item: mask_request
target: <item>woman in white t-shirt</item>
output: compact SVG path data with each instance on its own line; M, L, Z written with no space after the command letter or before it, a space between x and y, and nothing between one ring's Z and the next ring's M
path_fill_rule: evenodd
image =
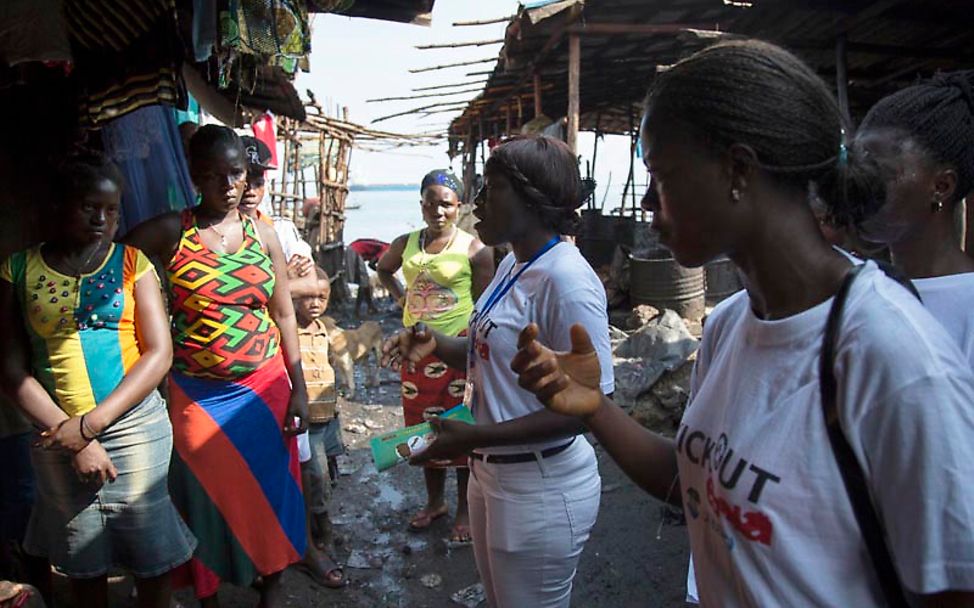
M520 374L519 382L555 412L579 415L634 482L660 499L683 504L702 606L878 606L886 603L876 570L866 549L827 434L818 372L824 329L836 292L853 276L836 335L833 363L838 425L865 477L865 488L879 517L899 580L918 605L970 606L974 598L974 376L956 345L916 298L869 261L851 276L852 262L823 239L809 204L810 183L834 212L863 196L874 194L879 183L872 162L844 145L845 122L829 89L811 69L785 50L755 40L709 46L658 75L646 101L641 138L653 185L642 204L654 214L653 225L679 262L692 268L726 253L747 277L747 289L719 304L707 320L692 380L691 397L675 439L664 438L641 427L604 396L592 379L599 367L583 328L573 326L571 353L557 354L529 339L535 328L527 327L512 366Z
M509 363L517 350L520 329L531 322L538 326L537 340L556 349L569 348L569 327L580 323L590 330L600 368L590 380L605 393L614 391L604 287L574 246L560 237L573 231L580 199L580 181L576 158L563 142L545 137L513 139L495 148L485 166L485 188L476 200L477 233L487 246L510 243L513 251L500 264L494 278L475 304L468 338L452 338L424 328L405 330L385 343L386 363L412 365L431 352L452 367L467 368L466 404L471 406L477 425L435 418L436 440L411 463L453 458L471 452L468 499L476 562L489 604L497 608L566 608L569 604L576 565L597 515L601 484L593 448L581 435L585 427L577 419L549 412L529 393L519 387Z
M881 100L869 111L856 134L856 145L876 158L885 178L885 199L880 208L870 205L856 211L867 218L860 222L863 238L888 245L894 263L913 281L925 305L959 344L969 363L974 367L974 260L959 247L955 217L961 200L974 189L974 70L941 75L902 90Z

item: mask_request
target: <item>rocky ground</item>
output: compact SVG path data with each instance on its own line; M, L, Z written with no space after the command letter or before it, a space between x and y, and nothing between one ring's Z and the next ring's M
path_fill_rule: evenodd
M342 473L332 497L332 517L337 538L335 556L344 566L350 585L342 590L322 588L298 571L290 570L284 575L288 606L325 606L339 608L424 608L477 605L476 587L463 598L456 594L479 583L471 547L451 548L446 541L451 523L449 518L442 518L421 534L408 531L407 520L424 502L423 472L403 464L379 474L372 465L367 442L372 435L402 426L398 378L391 371L382 370L380 387L364 389L364 370L357 366L358 392L355 400L343 401L341 408L345 441L349 449L341 464ZM603 478L602 503L598 521L580 562L573 595L573 606L584 608L646 608L683 606L689 543L680 513L665 508L630 483L600 447L596 446ZM233 608L249 608L257 603L256 591L226 586L221 592L221 605ZM113 585L114 605L132 605L126 581L118 578ZM399 326L394 314L386 313L380 319L387 334ZM177 602L188 607L197 605L188 591L177 592ZM449 501L455 505L455 485L448 479ZM341 326L355 327L355 320L339 319Z

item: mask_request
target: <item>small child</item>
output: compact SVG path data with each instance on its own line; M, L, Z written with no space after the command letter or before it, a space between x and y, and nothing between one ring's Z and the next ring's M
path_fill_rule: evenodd
M308 435L311 451L311 459L301 463L302 481L312 543L303 563L303 569L322 585L335 588L344 586L347 582L341 569L324 549L331 544L331 527L327 504L330 494L329 462L343 452L337 408L337 396L334 371L328 361L329 340L326 328L320 318L327 308L330 292L330 281L324 270L315 267L318 289L315 295L295 297L293 301L297 321L303 371L309 398L309 426Z

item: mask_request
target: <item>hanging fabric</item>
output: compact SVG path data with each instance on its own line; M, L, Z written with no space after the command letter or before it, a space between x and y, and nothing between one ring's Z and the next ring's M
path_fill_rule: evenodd
M81 124L95 129L107 121L148 105L159 104L178 105L183 96L179 75L181 52L175 12L175 0L64 0L64 16L72 42L78 80L82 83Z
M251 125L255 137L267 145L271 153L270 163L274 168L279 166L278 160L275 121L273 116L269 113L265 113Z
M122 211L118 236L122 235L141 222L166 212L185 209L194 205L196 200L172 108L167 106L155 105L141 108L105 124L101 131L105 151L117 164L126 178L122 199Z

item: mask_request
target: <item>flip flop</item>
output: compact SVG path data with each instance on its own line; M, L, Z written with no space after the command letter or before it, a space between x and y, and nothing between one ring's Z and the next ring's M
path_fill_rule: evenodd
M415 531L424 530L430 527L433 522L438 519L447 515L449 511L447 506L445 505L434 511L424 508L417 513L409 522L409 528Z
M349 581L344 575L344 571L331 557L324 553L322 553L319 559L320 571L325 573L323 577L304 561L300 562L294 565L300 571L308 576L316 583L324 587L334 589L339 589L347 586Z
M472 545L472 538L469 527L468 525L460 524L455 524L451 530L451 534L447 541L449 546L456 548L468 546Z

